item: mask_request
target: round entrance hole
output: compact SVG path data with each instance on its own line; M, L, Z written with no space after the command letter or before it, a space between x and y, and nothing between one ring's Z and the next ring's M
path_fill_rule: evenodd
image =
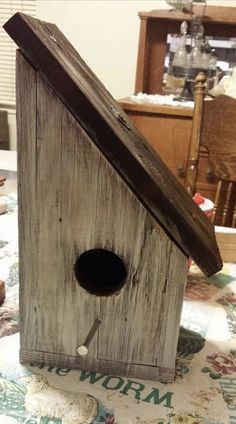
M124 263L120 257L111 251L103 249L91 249L81 254L74 265L74 270L76 278L80 285L90 293L99 296L106 296L114 294L122 288L125 283L127 272Z

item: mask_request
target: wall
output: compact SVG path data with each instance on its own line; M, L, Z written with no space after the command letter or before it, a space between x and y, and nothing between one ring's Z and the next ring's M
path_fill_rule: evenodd
M55 23L75 47L82 57L111 93L117 99L128 96L134 92L136 66L139 32L139 24L138 11L147 11L155 9L170 8L164 0L66 0L37 0L37 14L38 18ZM236 0L232 0L214 1L208 0L206 4L211 5L229 6L236 7ZM13 129L11 132L11 148L14 149L16 145L14 127L14 123L11 116L11 125Z
M85 61L101 80L115 98L119 98L130 95L134 89L135 74L138 44L139 30L139 24L138 11L142 10L147 11L159 6L169 8L165 1L131 1L127 0L91 1L72 1L68 0L60 1L56 0L52 1L39 1L38 2L37 14L39 18L56 23L80 54Z
M138 11L147 11L155 9L170 8L164 0L143 1L133 0L108 0L104 1L92 0L83 1L77 0L73 1L67 0L62 1L56 0L38 0L38 7L37 11L38 17L56 23L78 51L82 57L101 80L114 97L118 99L130 95L134 90L139 31L139 22ZM207 5L230 6L236 6L236 0L226 1L215 1L207 0Z

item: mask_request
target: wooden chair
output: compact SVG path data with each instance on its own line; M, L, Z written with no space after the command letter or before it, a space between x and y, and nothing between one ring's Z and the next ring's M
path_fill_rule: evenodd
M217 225L232 227L236 227L236 100L226 95L222 95L212 100L204 100L205 93L206 79L205 74L201 73L196 77L195 94L195 102L188 160L185 186L189 194L193 195L196 191L196 182L198 173L199 153L200 145L205 147L208 152L208 160L212 173L218 181L212 217L212 222Z

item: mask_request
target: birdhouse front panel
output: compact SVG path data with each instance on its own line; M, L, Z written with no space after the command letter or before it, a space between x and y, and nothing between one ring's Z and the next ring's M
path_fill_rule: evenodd
M187 260L185 256L143 206L54 93L44 78L37 73L19 53L17 62L18 88L17 102L20 111L18 115L20 208L21 284L21 360L26 361L36 361L123 374L149 378L157 378L170 381L174 378L175 357L183 295L186 280ZM31 125L26 124L30 118Z

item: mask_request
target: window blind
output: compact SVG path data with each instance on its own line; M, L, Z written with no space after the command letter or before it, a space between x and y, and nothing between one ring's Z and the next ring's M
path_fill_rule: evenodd
M0 106L6 106L10 107L15 106L15 58L16 50L17 46L11 39L2 27L5 22L16 12L22 12L34 16L36 15L36 0L0 0Z

